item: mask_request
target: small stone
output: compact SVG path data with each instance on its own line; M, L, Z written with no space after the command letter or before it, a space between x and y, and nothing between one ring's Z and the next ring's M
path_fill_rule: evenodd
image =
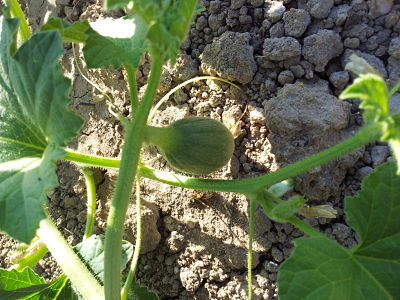
M259 107L254 108L256 109L250 111L249 117L251 125L252 124L256 124L265 125L266 120L263 109Z
M344 89L348 83L349 81L349 73L346 71L337 71L339 72L334 72L329 76L329 80L335 88L340 89Z
M231 2L231 6L230 7L232 10L236 10L241 8L244 4L247 1L245 0L232 0Z
M282 22L278 22L271 26L271 27L269 31L271 39L272 38L278 38L283 37L285 32L284 29L284 23Z
M344 25L347 19L349 11L351 10L351 7L349 5L345 4L341 5L333 7L330 13L330 17L332 18L334 22L337 26L341 26Z
M372 18L376 18L378 17L386 14L389 13L392 8L394 0L370 0L369 2L368 0L369 8L369 14Z
M250 37L249 33L237 33L228 31L212 43L206 46L200 58L201 60L201 68L204 74L208 74L213 76L217 75L226 79L239 82L245 84L251 81L257 69L257 65L254 59L253 52L253 47L249 45ZM233 52L236 55L232 55Z
M174 93L173 98L176 104L180 105L186 103L189 97L188 96L181 88Z
M373 168L383 163L390 154L389 147L387 146L383 146L377 145L371 148L371 156Z
M201 16L197 18L196 24L195 26L198 31L202 31L206 26L207 28L208 23L207 18L205 16Z
M250 0L250 4L254 7L258 7L264 4L265 0Z
M304 76L305 72L303 67L300 65L293 65L288 68L292 71L293 75L297 78L300 78Z
M334 223L332 227L332 235L336 237L339 242L344 242L351 234L351 228L341 223Z
M221 6L221 2L218 0L214 1L211 1L209 6L209 10L210 14L214 14L218 12L219 11Z
M347 48L353 49L357 49L360 45L360 40L357 38L346 38L344 41L344 46Z
M252 22L252 17L249 15L240 15L239 18L239 23L243 25L247 24L251 24Z
M375 170L372 167L368 166L364 166L357 170L357 171L355 175L357 178L362 179L372 173Z
M305 59L312 63L314 65L317 72L322 72L327 64L331 59L340 55L343 51L343 46L340 35L335 32L331 30L319 30L317 34L310 35L304 39L304 41L302 53Z
M389 54L390 55L397 59L400 59L400 38L398 37L394 38L393 38L390 43L388 52Z
M294 79L294 77L293 73L289 70L283 70L278 76L278 82L282 85L293 83Z
M294 37L301 37L306 30L308 26L311 22L311 18L309 14L306 10L302 9L296 9L292 8L287 12L285 12L283 16L284 26L285 31L286 35Z
M334 5L334 1L332 0L322 0L324 1L318 0L309 0L307 4L310 8L310 15L315 18L318 19L323 19L329 16L331 10Z
M295 39L291 37L282 37L280 38L268 38L264 40L263 47L263 55L268 59L274 61L282 61L288 59L299 57L301 54L301 46L299 42Z
M271 254L273 258L276 262L279 262L283 261L283 254L281 250L280 250L276 247L272 247Z
M282 17L286 9L282 2L278 1L271 1L268 3L268 7L266 10L265 17L272 21L274 23L280 20Z
M276 262L272 261L268 261L268 260L264 262L264 265L263 263L265 269L269 272L277 272L279 267L279 266Z
M225 18L223 14L211 14L208 19L208 23L213 32L218 32L220 28L222 28L223 27Z

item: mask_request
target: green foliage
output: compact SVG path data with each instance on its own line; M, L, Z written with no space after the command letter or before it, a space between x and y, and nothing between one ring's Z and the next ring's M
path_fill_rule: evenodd
M1 18L0 57L0 191L0 230L23 242L28 243L34 236L40 220L44 218L43 205L46 200L45 192L57 185L54 162L64 156L65 143L75 136L82 123L81 119L66 109L68 100L69 82L62 74L58 61L63 51L60 35L56 32L47 32L34 35L15 52L15 37L18 27L18 20Z
M300 210L304 207L304 205L307 200L303 197L299 195L297 195L290 198L286 201L283 201L278 204L274 207L269 215L270 217L279 222L287 222L287 219L291 217Z
M134 281L133 282L131 288L128 295L128 300L144 300L142 299L151 300L158 300L159 298L156 294L152 292L146 287L141 285Z
M21 271L11 270L11 271L0 269L0 299L39 300L53 300L57 299L68 300L75 300L77 298L68 283L69 281L65 275L62 275L51 283L46 283L44 279L39 276L29 268L26 268Z
M75 246L75 249L80 256L88 267L98 279L102 282L104 281L104 235L92 235L92 236L80 243ZM125 268L131 257L133 253L133 245L127 241L123 241L122 249L121 250L122 256L120 268L122 272Z
M197 0L170 0L166 1L156 0L110 0L105 2L105 8L130 8L135 13L142 18L149 28L146 38L149 40L149 50L151 54L163 56L165 60L170 59L173 64L181 44L186 36L195 13L198 9Z
M370 73L362 74L348 87L341 93L340 97L341 99L358 98L362 100L360 106L364 111L363 116L365 122L374 122L379 121L382 117L387 115L389 111L388 96L388 90L383 78L378 75Z
M131 64L135 69L139 64L142 56L146 48L145 35L146 37L148 26L138 17L114 20L110 18L102 19L92 23L85 21L77 22L70 24L59 18L52 18L46 24L42 26L41 31L57 30L61 35L64 42L84 43L83 51L86 63L89 68L107 68L111 66L117 68L124 64Z
M295 240L295 248L291 257L281 265L278 277L278 285L280 292L280 299L372 299L396 299L400 293L400 232L400 177L396 175L396 164L388 163L379 168L363 181L362 188L358 195L354 197L348 197L345 201L345 211L348 218L348 224L356 231L360 238L358 245L351 249L347 249L326 237L316 238L302 238Z

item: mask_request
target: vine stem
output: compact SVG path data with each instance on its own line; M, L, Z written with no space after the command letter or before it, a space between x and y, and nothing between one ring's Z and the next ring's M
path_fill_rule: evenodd
M250 199L249 220L249 227L248 248L248 300L252 299L252 274L253 254L253 239L254 233L255 215L255 211L257 202L255 198L250 196L249 201Z
M128 276L126 280L123 288L121 292L121 300L125 300L127 299L130 287L134 279L137 267L141 248L142 236L142 224L141 209L140 186L140 177L138 176L136 183L136 232L137 230L135 248L131 263L131 265Z
M83 238L84 240L88 238L93 234L93 230L95 221L96 205L96 188L94 180L93 173L89 168L85 167L81 168L81 169L84 176L86 185L87 193L87 214L85 230L84 236Z
M135 113L136 112L139 102L137 89L136 74L136 69L130 64L126 64L125 67L127 74L128 78L128 82L130 89L130 94L131 110L132 120Z
M52 221L47 217L40 222L37 233L40 238L45 244L63 271L68 277L84 299L104 299L104 295L102 286L98 282L84 264L65 240Z
M119 173L107 221L105 245L105 258L104 273L105 295L107 300L120 299L120 286L121 276L119 268L121 259L121 249L125 217L139 161L140 152L143 142L143 132L152 103L155 96L158 84L160 79L163 62L162 56L154 55L151 66L151 70L146 91L140 104L133 120L127 124L127 129L125 136Z

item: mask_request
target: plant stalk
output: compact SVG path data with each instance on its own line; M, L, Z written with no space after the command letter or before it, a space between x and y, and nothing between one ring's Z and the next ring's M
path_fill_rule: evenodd
M252 275L253 253L253 239L254 233L255 217L255 213L256 205L257 203L255 198L251 197L249 200L250 207L249 210L249 227L248 248L248 300L252 300L252 294L253 296L252 287Z
M132 65L128 64L125 67L128 77L128 82L130 89L131 112L132 119L133 119L137 109L139 102L137 89L136 74L136 70Z
M121 257L121 249L125 217L135 177L136 176L140 153L143 142L143 132L152 103L155 96L161 73L163 61L162 57L158 56L153 56L150 75L147 88L144 96L138 107L138 110L133 120L128 123L124 144L118 178L116 184L107 222L105 245L105 263L104 272L105 294L107 300L120 299L120 286L121 276L119 268Z
M121 292L121 300L126 300L128 296L129 290L134 279L137 267L141 248L142 236L142 221L141 210L140 187L140 178L138 177L136 181L136 232L137 230L136 236L136 240L134 253L132 258L131 265L128 276L126 280L123 288Z
M222 192L229 192L240 193L248 195L256 193L260 190L289 178L296 176L318 166L328 162L364 145L377 140L382 136L381 124L373 124L362 128L356 135L328 149L313 155L277 171L273 173L269 173L255 178L232 180L221 180L196 178L153 169L142 165L139 166L139 172L140 176L178 187L202 190L210 190ZM67 156L63 159L94 166L109 168L117 168L121 162L118 159L104 158L86 155L67 150Z
M81 169L85 179L85 181L87 192L87 214L85 230L84 236L83 238L84 240L88 238L93 234L93 230L95 221L96 207L96 188L94 180L93 173L89 168L85 167L81 168Z
M47 217L40 222L37 233L40 238L46 245L61 268L71 281L73 285L85 299L104 299L103 287L98 282L80 259L65 240L49 217Z

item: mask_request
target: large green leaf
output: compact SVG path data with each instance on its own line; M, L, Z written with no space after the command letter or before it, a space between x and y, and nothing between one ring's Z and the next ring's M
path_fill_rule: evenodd
M131 286L128 296L128 300L140 300L144 299L149 300L157 300L160 298L155 293L151 291L146 287L141 285L134 281Z
M400 287L400 177L396 175L396 166L393 162L382 166L364 180L361 191L357 196L346 198L345 209L348 219L348 224L359 234L360 242L356 247L348 250L329 238L300 238L295 241L296 246L291 257L284 262L279 270L278 283L280 294L280 299L349 299L353 300L364 299L399 299Z
M45 32L34 35L15 52L15 37L18 27L18 20L0 18L0 195L0 230L23 242L28 243L34 236L40 220L44 217L43 204L46 200L45 192L57 185L54 162L63 157L65 144L75 136L82 123L81 119L66 108L70 83L63 75L57 59L63 54L61 39L57 32Z
M96 277L102 282L104 277L104 235L93 235L82 242L78 244L74 248L81 257L86 264ZM133 245L127 241L123 241L122 247L121 252L122 250L121 266L120 264L121 273L125 268L133 253Z
M46 283L44 279L42 278L29 268L25 268L21 271L0 269L0 299L39 300L52 300L56 299L69 300L73 300L78 299L68 284L69 280L65 275L62 275L51 283Z
M59 18L52 18L47 23L42 26L41 31L46 31L57 30L61 35L64 42L84 43L83 49L86 63L89 68L107 68L111 66L118 68L124 64L131 64L135 69L139 65L141 57L146 49L146 44L145 37L147 33L148 27L139 16L121 19L111 19L113 18L100 19L94 22L82 21L70 24Z
M109 0L105 2L105 8L131 8L135 13L141 17L148 26L148 32L146 36L149 43L149 47L152 54L162 56L165 60L169 59L174 63L177 54L180 46L187 34L195 13L199 11L198 0L173 0L169 1L151 0Z

